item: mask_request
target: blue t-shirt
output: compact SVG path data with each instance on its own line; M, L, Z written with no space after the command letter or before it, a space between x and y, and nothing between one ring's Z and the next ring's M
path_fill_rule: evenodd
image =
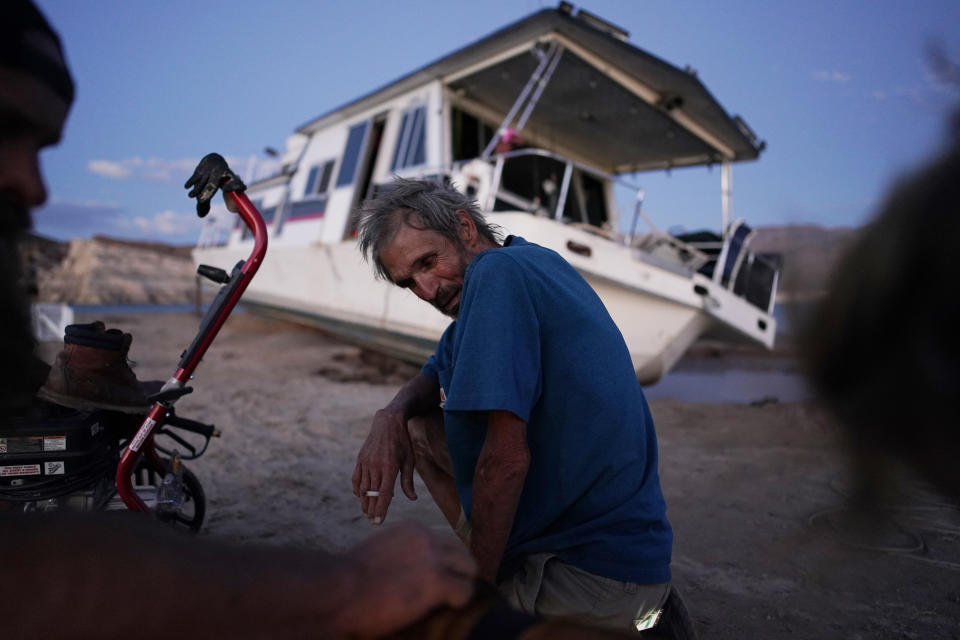
M458 319L450 324L422 371L438 380L443 391L445 430L458 492L467 517L471 515L473 474L485 437L488 410L508 410L526 422L530 465L500 569L501 580L517 569L526 555L549 551L565 562L604 577L640 583L669 582L672 535L659 482L657 448L653 422L621 334L593 289L561 256L550 250L511 236L504 247L481 252L470 263L465 274Z

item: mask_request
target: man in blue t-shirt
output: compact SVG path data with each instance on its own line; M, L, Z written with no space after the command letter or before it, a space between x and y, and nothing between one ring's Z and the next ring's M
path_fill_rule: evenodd
M671 532L659 483L655 429L623 338L598 297L582 277L557 253L511 235L502 244L473 201L453 189L428 182L397 180L392 190L365 204L359 235L361 252L371 256L377 275L407 289L454 319L420 374L405 385L387 407L377 413L354 470L353 485L366 516L377 525L384 520L398 472L405 495L415 500L412 472L415 467L447 519L472 550L481 577L492 581L515 606L542 615L575 615L620 629L641 628L654 624L670 593Z

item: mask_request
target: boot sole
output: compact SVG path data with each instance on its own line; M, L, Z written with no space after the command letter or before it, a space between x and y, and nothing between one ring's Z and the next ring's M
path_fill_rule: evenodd
M142 415L147 413L152 405L149 404L136 406L124 405L117 405L93 401L86 399L63 395L55 392L50 391L42 386L37 393L37 397L61 406L79 410L92 410L101 409L129 414Z

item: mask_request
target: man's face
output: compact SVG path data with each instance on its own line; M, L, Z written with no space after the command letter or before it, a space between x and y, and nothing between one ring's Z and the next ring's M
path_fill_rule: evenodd
M460 243L454 243L445 237L433 231L419 229L403 224L388 243L380 250L379 257L394 283L403 288L407 288L446 315L456 319L459 310L462 288L467 267L474 255Z
M0 342L4 370L0 375L0 411L24 406L42 381L42 372L37 369L32 355L33 337L29 313L29 303L20 280L21 266L18 242L23 232L30 228L30 209L46 201L46 192L40 171L38 154L40 149L59 140L66 110L62 109L44 110L32 101L38 96L24 90L24 85L16 87L16 82L4 83L13 76L0 66L0 326L5 327Z
M51 105L50 101L59 101L55 96L28 80L15 88L8 84L0 93L0 219L0 232L6 237L29 228L29 211L46 200L47 194L39 166L39 151L45 147L56 143L60 138L66 112L66 103ZM0 77L6 77L8 70L0 68ZM48 108L36 108L41 102Z
M34 339L30 319L30 307L20 275L21 263L18 242L24 232L30 228L30 209L45 202L47 195L39 165L40 150L59 141L73 94L73 87L56 37L44 28L42 16L37 15L33 6L23 2L5 2L0 10L0 26L5 44L23 49L13 56L6 48L0 64L0 324L4 329L0 338L0 410L26 406L45 375L32 354ZM28 69L22 67L18 55L37 64Z

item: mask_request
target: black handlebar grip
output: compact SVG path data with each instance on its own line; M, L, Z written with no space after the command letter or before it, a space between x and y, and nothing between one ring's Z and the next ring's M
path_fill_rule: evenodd
M218 283L226 283L230 278L229 274L223 269L207 265L199 265L197 269L197 274Z
M166 425L175 427L201 435L207 438L212 437L216 430L215 426L211 424L207 424L174 415L168 415L164 421Z

